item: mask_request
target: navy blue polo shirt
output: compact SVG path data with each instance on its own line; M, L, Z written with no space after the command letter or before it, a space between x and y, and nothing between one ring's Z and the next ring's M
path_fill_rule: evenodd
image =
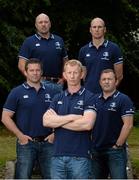
M59 36L52 34L51 35L49 39L44 38L37 34L34 35L27 38L26 38L22 45L19 53L19 57L23 58L26 60L30 59L31 58L36 58L42 61L43 63L43 70L44 76L53 77L60 77L62 76L63 62L63 58L66 58L67 56L67 52L64 46L64 44L63 39Z
M114 94L106 99L103 98L102 94L98 95L98 93L94 98L97 111L97 116L96 120L95 125L92 131L92 145L94 149L98 150L102 150L113 146L116 142L120 134L123 124L122 117L132 115L134 114L134 109L133 104L129 97L126 95L118 91L117 90Z
M54 96L54 92L52 92L52 90L48 88L47 89L43 86L40 88L38 92L34 89L36 88L30 87L27 83L21 84L23 85L18 86L12 90L11 91L8 96L3 108L5 109L3 110L11 111L15 113L15 121L17 126L23 133L32 137L34 137L46 135L46 136L50 134L51 132L51 128L47 128L43 127L42 118L43 115L49 106L52 98Z
M88 44L82 47L79 52L79 56L78 58L86 68L87 70L87 75L85 81L85 85L86 89L87 89L94 93L99 93L101 92L101 88L99 84L100 72L101 74L102 70L109 68L112 69L114 68L114 64L123 63L123 58L120 49L117 44L107 40L105 40L103 44L97 49L91 42Z
M89 153L90 145L90 131L76 131L70 130L60 127L55 129L55 133L54 150L54 156L71 156L84 157L88 157L90 152ZM71 95L68 91L64 91L61 93L56 95L50 105L50 108L54 109L58 115L65 115L72 114L83 115L84 111L91 110L89 111L94 111L95 109L93 106L93 94L84 88L82 87L78 92Z

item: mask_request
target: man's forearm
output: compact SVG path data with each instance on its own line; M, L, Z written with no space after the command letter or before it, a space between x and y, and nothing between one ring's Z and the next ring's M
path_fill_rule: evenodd
M121 145L123 145L126 141L126 140L128 137L130 133L133 126L133 116L129 116L129 118L128 116L126 120L125 118L125 122L121 130L121 132L117 140L116 144Z
M63 128L76 131L81 131L90 130L90 129L87 123L85 122L83 121L85 120L78 119L80 120L70 122L62 126Z
M76 131L87 131L92 129L95 122L96 117L96 113L95 112L91 112L89 113L88 113L85 115L81 117L75 121L70 122L62 126L63 128Z
M44 115L43 120L43 125L47 127L50 127L55 128L60 127L68 123L73 121L74 120L78 119L78 118L82 116L80 115L76 115L72 114L68 115L46 115L48 114Z
M7 116L5 111L4 113L3 111L2 120L3 124L7 127L6 128L16 135L17 139L18 138L24 134L18 129L18 128L15 123L11 118L12 117Z
M128 128L128 129L125 127L123 127L120 134L119 138L117 140L116 144L121 145L123 145L126 141L127 138L131 131L132 127Z

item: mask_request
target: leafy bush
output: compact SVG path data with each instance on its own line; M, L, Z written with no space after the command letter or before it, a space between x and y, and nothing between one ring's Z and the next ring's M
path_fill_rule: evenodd
M138 109L135 113L134 118L134 126L139 127L139 111Z

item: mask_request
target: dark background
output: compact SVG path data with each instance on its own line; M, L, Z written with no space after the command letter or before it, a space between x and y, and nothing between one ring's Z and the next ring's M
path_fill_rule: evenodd
M17 67L18 59L18 52L21 45L26 37L31 35L35 33L35 29L34 24L35 18L38 14L42 12L48 14L52 22L52 27L51 32L58 34L64 38L65 44L68 50L69 58L77 58L80 47L89 42L91 37L89 31L90 20L95 17L99 17L103 18L106 23L107 29L107 38L115 42L119 45L122 50L124 58L124 78L119 88L123 92L130 96L134 103L137 110L139 107L139 97L138 95L139 89L138 85L139 81L139 41L138 37L139 33L139 0L81 0L35 0L32 1L28 0L23 1L15 0L14 1L8 0L0 0L0 109L2 109L3 104L10 90L14 87L21 83L24 79Z

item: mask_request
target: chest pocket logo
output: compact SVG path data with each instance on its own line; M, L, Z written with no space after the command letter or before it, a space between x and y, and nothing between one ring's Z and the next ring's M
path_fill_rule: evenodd
M104 52L103 55L104 56L100 59L105 60L109 60L109 52Z
M84 110L83 109L83 100L80 100L77 102L77 106L73 107L76 109Z
M112 111L116 111L116 104L117 103L113 102L110 104L110 108L108 110Z
M51 98L50 94L45 94L45 102L51 102Z
M59 42L55 42L56 49L62 49L60 43Z

